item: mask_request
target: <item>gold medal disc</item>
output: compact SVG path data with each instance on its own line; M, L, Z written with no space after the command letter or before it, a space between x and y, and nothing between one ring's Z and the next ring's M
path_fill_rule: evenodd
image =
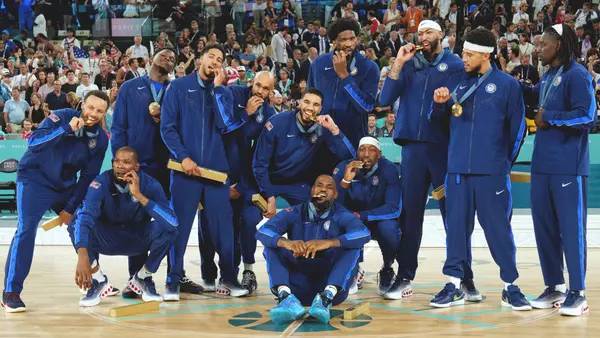
M454 104L451 109L452 113L455 117L458 117L462 115L463 110L461 105L459 104Z
M149 105L149 110L150 114L154 116L155 115L159 115L161 107L159 103L155 102L154 102Z

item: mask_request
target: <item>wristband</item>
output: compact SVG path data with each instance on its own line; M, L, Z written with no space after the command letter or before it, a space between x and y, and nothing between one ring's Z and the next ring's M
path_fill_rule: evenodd
M350 184L353 182L349 181L348 181L343 178L342 181L343 183Z

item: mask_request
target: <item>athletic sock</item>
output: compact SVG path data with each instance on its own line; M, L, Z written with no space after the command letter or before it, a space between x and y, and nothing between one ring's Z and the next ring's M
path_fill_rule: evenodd
M248 264L244 263L244 270L254 271L253 270L253 265L255 264Z
M566 293L567 290L566 285L567 284L563 284L565 283L557 285L554 287L556 291L558 291L562 293Z
M283 295L281 294L283 293L289 295L291 294L291 289L286 285L280 285L277 290L279 296Z
M335 297L338 291L337 287L333 285L328 285L325 289L325 293L329 296L331 296L328 298L332 299Z
M107 280L105 276L101 270L99 268L97 272L92 274L92 278L100 283L101 283Z
M461 279L459 278L454 277L450 277L450 282L457 288L455 289L460 289L461 281Z
M145 266L143 266L142 269L139 270L137 274L137 277L143 280L146 278L151 277L152 275L152 273L147 270Z
M512 283L505 283L504 290L508 291L508 287L512 285Z

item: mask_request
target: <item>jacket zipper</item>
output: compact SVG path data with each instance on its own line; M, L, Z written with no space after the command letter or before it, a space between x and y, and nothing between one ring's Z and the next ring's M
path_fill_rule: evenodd
M425 88L422 97L421 103L421 107L419 119L419 128L418 133L417 140L420 141L421 130L422 124L422 119L423 107L425 96L426 91L427 93L427 88L429 75L427 75L425 83Z
M475 116L476 112L475 108L476 100L476 93L474 93L473 102L473 117L471 125L471 132L469 150L468 170L469 175L471 172L471 162L473 134L475 121Z
M200 163L203 164L204 143L205 135L204 133L205 129L205 107L206 106L202 105L202 117L201 115L202 121L202 127L201 148L201 152ZM206 98L206 91L204 91L204 98Z

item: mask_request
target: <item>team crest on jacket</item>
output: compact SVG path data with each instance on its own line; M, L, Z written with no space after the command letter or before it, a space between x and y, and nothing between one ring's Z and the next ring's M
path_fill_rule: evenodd
M318 139L318 135L315 133L313 133L310 137L311 144L312 142L313 144L316 143L317 139Z
M553 85L555 86L559 86L562 80L562 77L560 76L558 76L554 81Z
M323 226L326 231L328 231L330 227L330 220L328 220L324 222Z
M375 186L377 186L379 182L379 180L378 176L374 176L372 180L372 184Z
M90 139L88 143L89 148L91 149L95 148L97 143L96 140L97 139Z
M448 65L445 63L440 63L437 67L438 71L443 72L444 72L448 69Z
M259 113L256 118L256 120L258 123L262 123L262 122L264 119L264 115L261 113Z
M495 84L493 83L489 83L491 84L486 85L485 89L486 91L487 92L491 94L495 92L497 88Z

